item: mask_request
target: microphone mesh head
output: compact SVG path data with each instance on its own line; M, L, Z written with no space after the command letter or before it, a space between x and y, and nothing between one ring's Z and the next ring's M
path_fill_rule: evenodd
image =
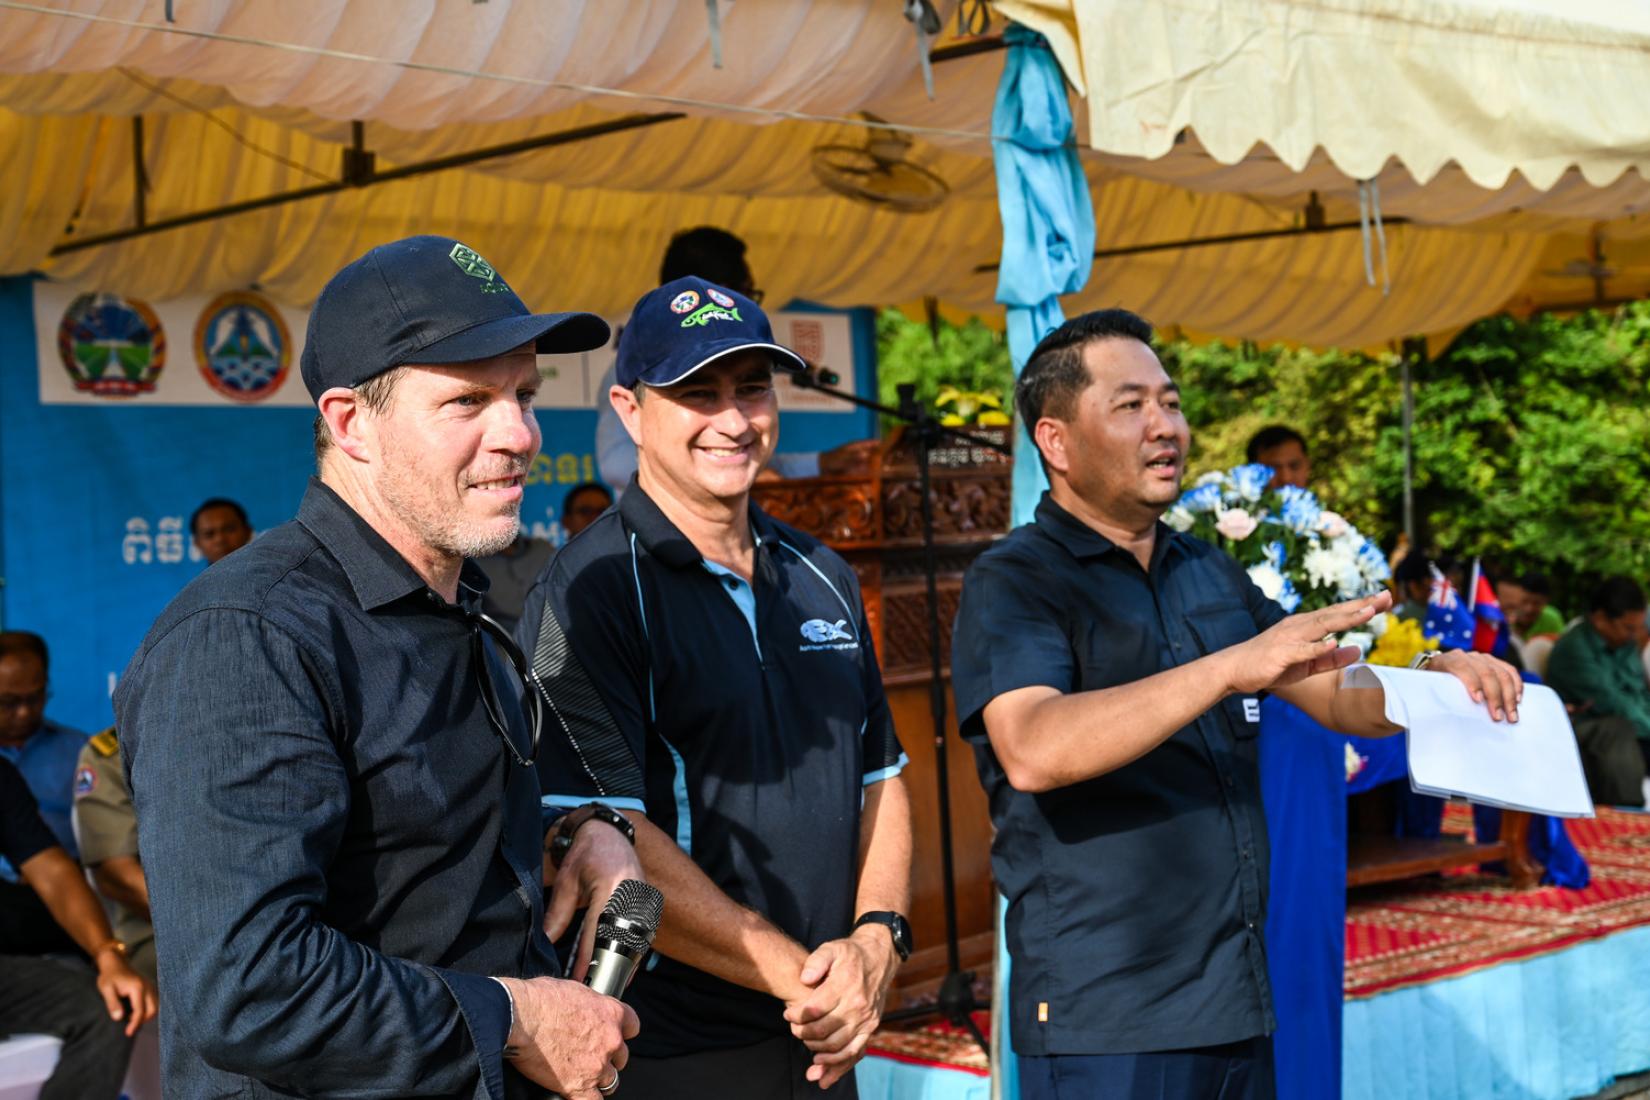
M664 901L662 893L655 887L639 880L628 879L622 881L616 886L601 915L601 922L611 924L622 919L626 923L618 928L627 944L634 949L646 950L650 947L662 916Z

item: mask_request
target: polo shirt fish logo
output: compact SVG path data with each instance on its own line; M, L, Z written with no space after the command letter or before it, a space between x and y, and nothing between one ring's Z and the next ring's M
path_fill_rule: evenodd
M825 649L835 650L857 648L858 643L846 628L847 619L840 619L833 623L823 619L812 619L802 623L800 629L803 639L808 643L799 647L800 652L807 652Z
M460 243L455 244L449 255L455 264L466 274L481 281L483 293L508 293L509 289L502 279L498 277L495 269L481 256L475 251Z

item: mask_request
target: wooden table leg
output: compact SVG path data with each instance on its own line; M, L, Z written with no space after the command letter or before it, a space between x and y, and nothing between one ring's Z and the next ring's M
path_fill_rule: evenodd
M1522 811L1503 810L1501 814L1501 827L1500 840L1506 847L1505 863L1513 886L1518 889L1527 889L1539 885L1544 869L1530 854L1529 844L1530 814Z

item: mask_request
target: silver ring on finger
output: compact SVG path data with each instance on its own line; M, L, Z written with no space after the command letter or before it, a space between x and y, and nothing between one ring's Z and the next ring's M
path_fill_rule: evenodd
M610 1096L617 1090L619 1083L619 1071L615 1067L612 1079L605 1084L598 1083L597 1089L603 1096Z

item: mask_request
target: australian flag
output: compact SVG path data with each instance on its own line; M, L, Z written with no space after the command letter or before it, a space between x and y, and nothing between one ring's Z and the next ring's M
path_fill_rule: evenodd
M1463 605L1453 586L1436 566L1431 566L1432 581L1422 633L1429 637L1440 637L1440 648L1446 650L1474 648L1475 619L1472 611Z

